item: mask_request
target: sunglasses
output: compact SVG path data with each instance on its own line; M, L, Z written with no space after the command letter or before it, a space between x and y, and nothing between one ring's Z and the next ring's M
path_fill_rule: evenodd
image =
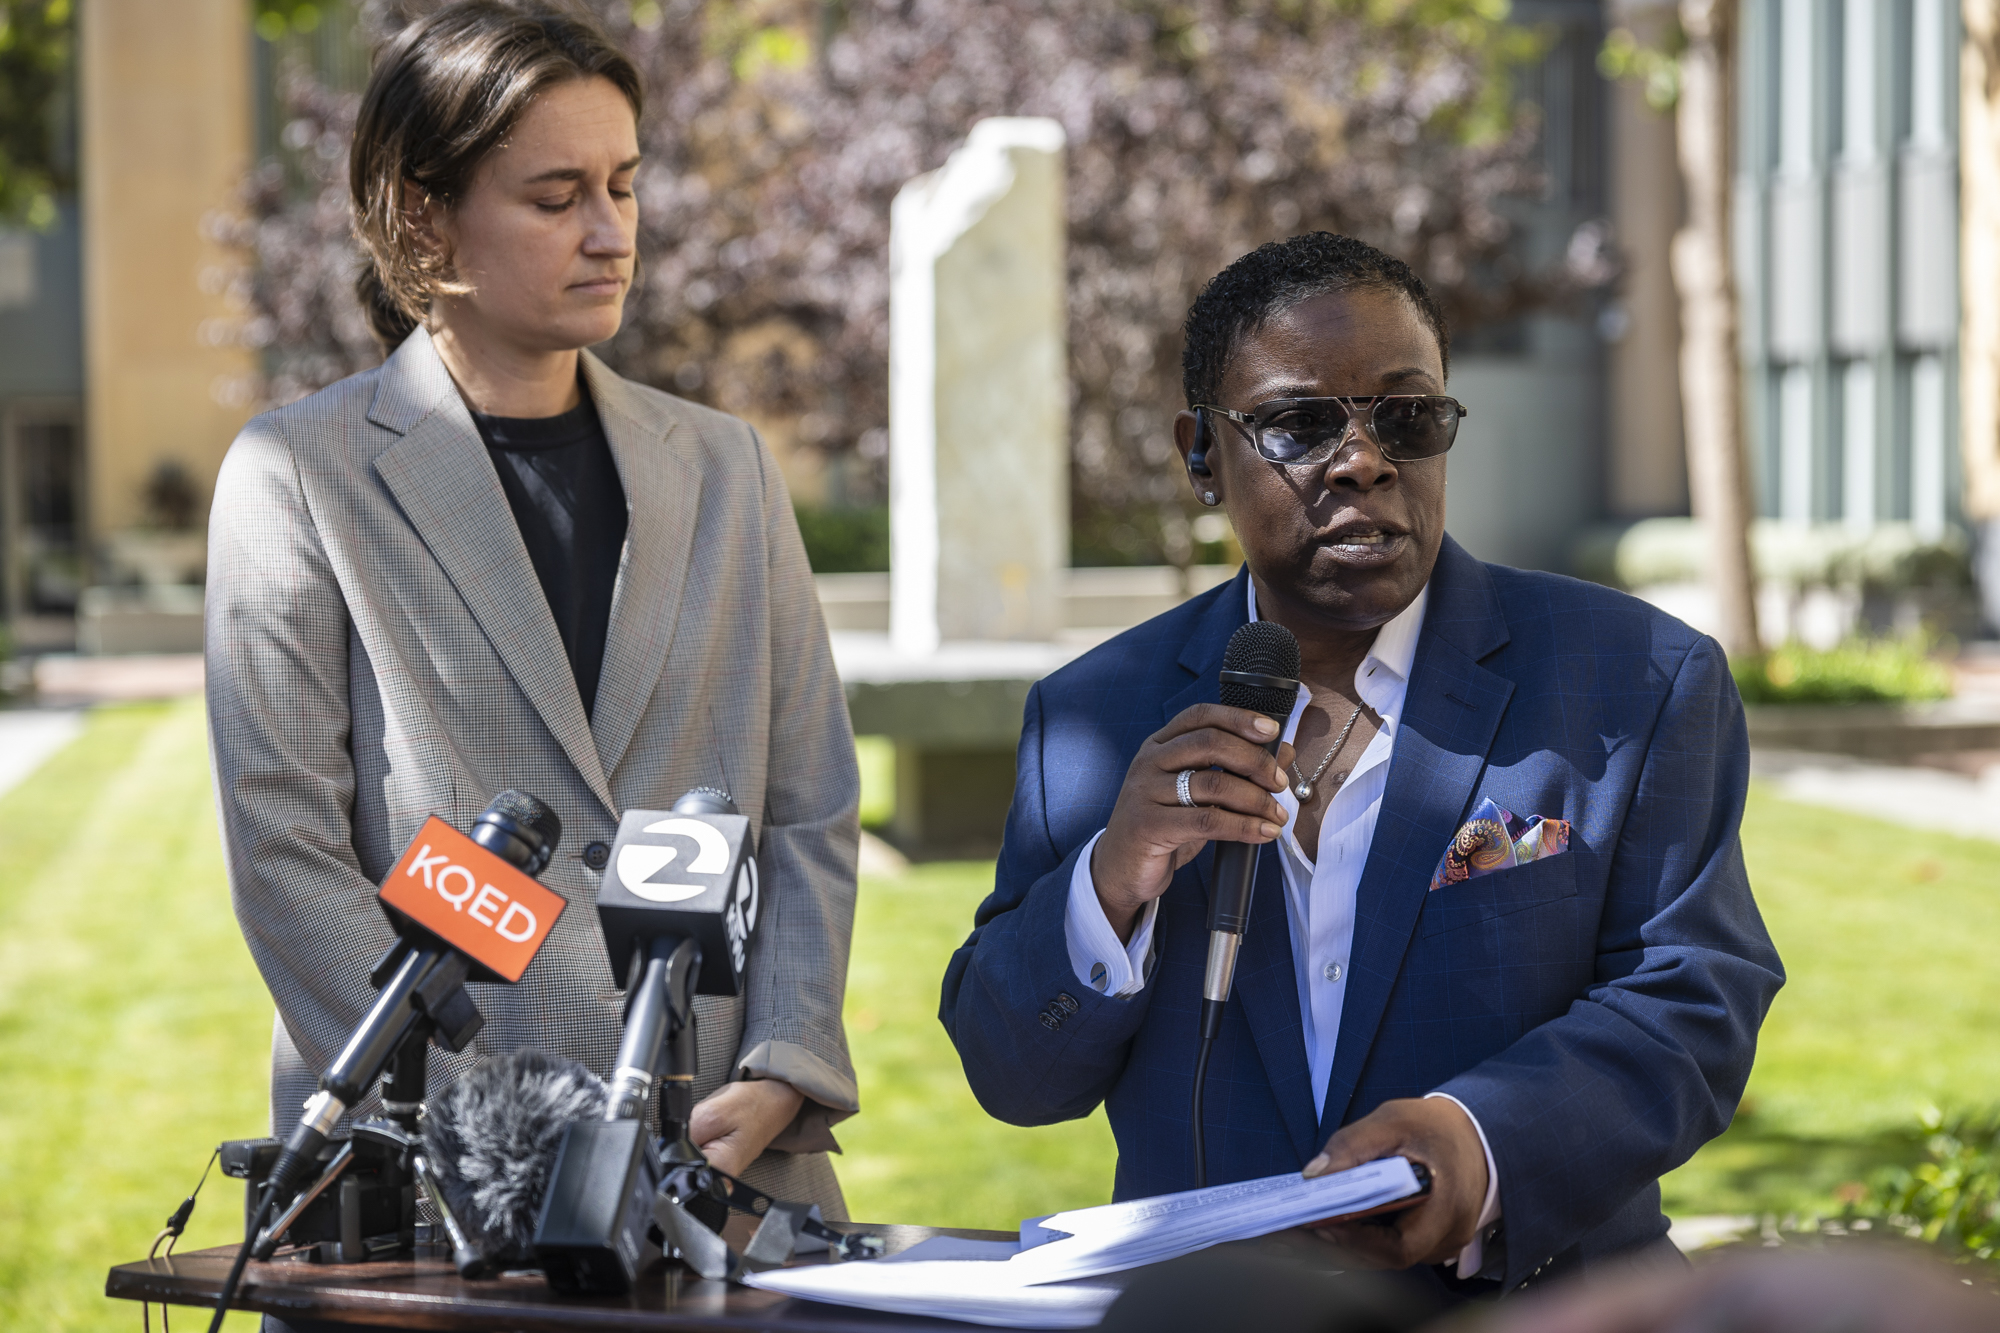
M1259 455L1269 461L1293 467L1318 466L1333 456L1354 428L1365 430L1389 462L1408 462L1440 456L1452 448L1460 421L1468 410L1453 398L1441 395L1382 395L1370 397L1336 397L1269 400L1246 413L1214 405L1196 405L1198 439L1208 433L1204 415L1211 412L1238 425L1251 439Z

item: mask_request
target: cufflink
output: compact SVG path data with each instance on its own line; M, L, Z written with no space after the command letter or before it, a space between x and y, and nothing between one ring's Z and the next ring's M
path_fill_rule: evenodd
M1096 961L1092 965L1090 973L1090 981L1094 988L1101 992L1106 991L1108 980L1108 971L1106 965L1101 961Z

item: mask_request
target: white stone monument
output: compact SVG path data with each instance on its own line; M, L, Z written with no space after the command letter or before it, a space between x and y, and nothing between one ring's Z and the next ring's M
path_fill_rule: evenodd
M979 122L943 168L907 183L892 206L890 372L891 640L898 653L926 656L948 641L1050 640L1060 627L1069 551L1069 474L1063 129L1045 118L994 118Z

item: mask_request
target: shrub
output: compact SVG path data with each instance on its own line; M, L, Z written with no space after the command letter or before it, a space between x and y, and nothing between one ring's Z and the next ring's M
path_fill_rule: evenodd
M2000 1109L1949 1116L1927 1107L1920 1120L1926 1132L1924 1161L1908 1168L1889 1168L1875 1177L1844 1219L1850 1230L1858 1220L1878 1223L1907 1237L1939 1247L1954 1259L1991 1261L2000 1247Z
M1730 667L1746 704L1824 704L1870 702L1910 702L1942 699L1952 695L1950 669L1929 655L1929 644L1921 635L1898 639L1854 638L1830 650L1819 650L1794 642L1770 652L1733 660Z
M817 573L876 572L889 570L889 522L887 506L853 508L795 508L795 513L812 570Z

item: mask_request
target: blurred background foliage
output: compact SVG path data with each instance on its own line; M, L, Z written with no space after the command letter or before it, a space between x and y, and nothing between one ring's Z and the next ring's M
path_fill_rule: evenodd
M887 505L874 504L833 508L796 506L795 513L813 570L817 573L885 571L889 568L889 519Z
M643 140L641 274L622 333L601 351L623 373L748 418L764 429L810 508L871 509L886 500L889 201L908 179L938 167L980 117L1050 115L1067 129L1075 563L1188 563L1201 558L1170 435L1179 396L1180 321L1202 281L1233 258L1264 242L1318 227L1360 236L1407 258L1431 283L1460 331L1571 305L1614 280L1618 266L1608 230L1592 223L1547 264L1524 256L1513 214L1543 188L1537 107L1517 96L1516 75L1541 56L1548 34L1510 21L1502 0L925 0L583 0L640 66L650 91ZM321 59L333 24L376 40L430 5L396 0L260 0L259 27L283 39L276 151L247 178L237 214L214 224L244 258L237 280L248 312L231 336L264 352L266 400L288 402L380 358L350 295L355 261L347 230L345 158L364 67Z
M1745 703L1832 704L1933 701L1950 697L1954 686L1947 653L1939 654L1928 636L1919 634L1897 638L1856 637L1824 651L1795 641L1768 652L1731 659L1731 670Z
M71 0L0 0L0 226L21 226L46 231L57 219L56 194L74 185L74 151L69 90L73 67L74 9Z

